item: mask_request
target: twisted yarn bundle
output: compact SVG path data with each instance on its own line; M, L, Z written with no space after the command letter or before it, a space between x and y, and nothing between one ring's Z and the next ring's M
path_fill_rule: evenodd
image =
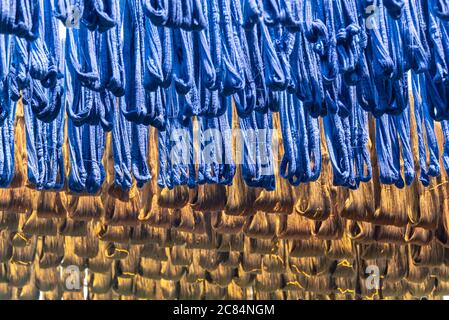
M0 0L0 299L312 299L411 299L424 296L437 299L449 293L449 193L447 176L449 168L449 5L441 0ZM66 287L70 269L81 287ZM375 289L369 284L374 271Z

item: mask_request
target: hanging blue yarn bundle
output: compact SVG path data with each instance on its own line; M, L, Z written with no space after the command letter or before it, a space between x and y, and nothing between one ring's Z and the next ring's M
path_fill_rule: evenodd
M0 168L1 172L0 179L0 187L5 188L9 187L13 179L14 175L14 143L15 145L14 133L15 103L12 109L13 110L9 110L8 117L2 121L2 125L0 131L0 142L1 146L0 151Z
M373 173L369 143L369 121L375 128L375 149L381 182L402 188L413 183L417 165L421 184L430 185L430 179L441 175L440 152L445 169L449 170L449 9L446 1L400 0L60 0L0 0L0 187L8 187L14 175L14 126L17 106L23 105L26 128L29 184L40 190L60 190L67 186L73 193L97 194L107 178L103 162L107 135L111 132L115 175L114 184L127 192L135 184L140 188L152 179L148 158L151 126L157 129L158 169L157 184L163 189L183 185L191 188L203 184L231 185L238 165L242 167L242 176L247 185L274 191L277 179L287 179L293 186L318 180L322 169L322 142L326 146L332 168L334 185L354 189L371 180ZM274 117L279 117L284 152L279 164L274 160L273 133ZM71 172L65 181L63 146L67 131ZM440 122L446 146L439 152L435 122ZM239 159L234 158L234 129L238 129ZM415 166L412 143L416 139L419 159ZM280 166L277 178L275 165Z

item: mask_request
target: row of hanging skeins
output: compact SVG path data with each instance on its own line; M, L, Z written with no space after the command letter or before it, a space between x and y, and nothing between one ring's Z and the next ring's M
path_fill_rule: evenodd
M225 204L225 211L215 213L214 223L223 230L232 231L245 230L246 235L273 240L278 235L272 230L284 230L283 237L288 237L289 227L300 229L306 224L299 222L291 224L302 215L313 222L312 234L319 239L339 239L342 235L342 220L330 206L331 196L338 197L339 189L330 188L330 175L323 174L319 182L306 186L301 190L291 190L288 185L278 186L277 190L286 194L282 196L247 188L249 192L242 192L237 188L229 187L227 191L228 199L233 198L228 195L236 194L237 200L233 204L227 200L216 201L223 198L222 188L217 187L205 187L193 193L196 201L191 207L195 206L199 209L219 209ZM143 190L152 201L143 201L144 207L151 203L151 210L143 211L144 217L151 225L168 228L172 227L172 222L179 227L190 229L195 228L195 222L204 219L204 213L190 209L187 203L192 197L186 189L180 188L174 191L158 191L153 198L155 186L151 186L152 190ZM81 221L100 216L98 213L103 211L102 205L111 200L106 197L112 195L113 200L111 208L115 211L109 217L119 216L110 225L130 225L135 224L135 217L142 213L141 209L137 210L138 204L127 206L128 202L126 196L118 196L113 192L103 193L103 201L99 202L99 197L84 196L78 197L68 195L76 205L68 208L76 207L73 211L69 209L69 216L76 217ZM64 216L60 200L65 195L42 192L32 213L27 212L28 218L24 230L29 233L54 234L58 228L52 220L39 218L46 217L60 218ZM150 157L153 166L157 155L153 147ZM299 201L294 201L293 193L300 193ZM61 225L74 224L72 220L68 223L66 217ZM125 207L118 205L119 211L115 204L118 200ZM277 229L276 224L279 219L282 227ZM235 217L230 214L247 216L245 217ZM282 183L281 179L277 177L278 184ZM304 203L304 199L312 199L308 202ZM310 195L316 196L315 202ZM37 230L49 228L49 231ZM167 211L162 207L172 208ZM279 215L266 214L271 212ZM127 219L134 222L126 223ZM295 210L290 209L295 204ZM292 212L296 214L286 216ZM17 121L20 123L20 116Z
M34 235L26 247L13 246L9 263L0 270L1 297L6 298L15 289L23 289L22 300L39 290L48 299L71 299L83 297L80 291L64 291L63 268L78 267L80 271L89 268L88 292L91 299L109 298L115 295L145 299L202 299L276 297L300 298L308 293L335 299L354 298L357 288L357 275L359 279L361 298L370 299L403 297L403 295L437 297L448 294L449 266L448 256L437 246L433 247L433 252L428 256L421 255L418 248L395 245L366 244L362 246L360 267L357 272L356 253L352 251L352 243L347 238L337 241L312 243L308 241L287 244L283 242L277 244L275 251L269 242L245 238L242 250L237 240L228 240L232 244L215 243L208 246L206 242L201 247L214 249L197 249L199 244L183 240L188 244L182 244L178 238L178 244L147 242L145 246L127 245L126 254L113 256L107 254L111 246L88 236L79 239L47 236L39 239ZM372 265L378 266L382 281L380 290L371 290L363 285L366 279L365 268ZM118 239L123 245L128 241Z
M264 219L266 219L265 224L270 228L268 229L275 230L269 227L270 223L269 222L262 212L260 212L254 216L249 217L250 222L247 233L255 233L257 237L258 229L258 225L264 225ZM163 226L170 227L168 216L168 210L161 210L155 207L153 213L156 212L156 214L152 220L150 219L153 224L157 226ZM220 218L216 220L219 220L218 224L223 228L230 228L237 231L239 225L242 226L242 220L237 220L237 223L231 219L227 218L222 214L221 216L226 218ZM193 219L189 215L195 214L194 211L188 209L186 210L181 210L181 212L176 212L179 214L180 222L178 222L180 226L185 225L190 223L187 223ZM187 198L185 195L181 197L183 201L177 202L176 196L179 192L174 191L175 196L169 196L168 200L172 197L176 200L174 202L173 199L170 205L170 201L161 201L164 205L165 203L167 207L174 207L179 203L183 204ZM129 212L133 213L132 211L126 210L126 204L125 206L125 210L122 210L123 213L118 215L121 216L128 217L130 216ZM274 200L271 205L268 205L269 208L274 208L279 205ZM95 203L95 201L89 201L90 197L83 197L89 203ZM152 159L157 159L156 155L149 158ZM225 225L227 220L227 224L231 223L231 227ZM265 204L270 201L261 201ZM52 211L59 214L61 214L56 210ZM180 191L185 193L185 189ZM136 209L134 212L134 217L136 214ZM111 207L115 209L115 205ZM88 212L88 210L84 210L82 211ZM270 237L269 233L266 237ZM99 209L94 212L100 211ZM210 197L213 199L216 197ZM123 204L126 201L122 201ZM198 212L197 215L201 215ZM266 209L269 210L274 210L272 209ZM236 228L235 224L237 225L237 229ZM234 192L237 194L239 192ZM289 199L287 196L287 201ZM47 216L51 216L50 214ZM280 179L277 180L280 181ZM248 204L251 205L251 203ZM146 202L149 203L151 202ZM120 223L115 223L118 224Z
M0 231L2 236L0 278L0 299L37 299L41 298L58 299L52 292L58 289L62 298L67 299L83 299L83 295L79 292L63 290L61 279L61 266L70 265L71 258L67 251L68 246L63 242L73 240L72 236L87 236L86 224L74 222L67 215L67 196L65 192L39 192L26 183L27 177L26 133L22 101L18 101L14 129L14 178L9 188L0 190ZM68 158L67 147L64 151L66 161ZM74 252L71 257L75 257Z
M257 225L270 223L264 213L273 213L287 215L294 212L316 222L315 231L319 232L331 228L335 238L341 237L341 217L363 222L368 222L383 226L407 227L407 235L414 240L429 243L432 236L430 232L438 229L439 239L444 241L447 236L447 216L446 209L439 218L437 207L447 192L445 182L435 180L433 188L424 189L417 181L411 189L400 190L389 186L380 186L376 175L372 182L365 184L358 190L352 191L332 187L330 168L324 145L323 149L325 169L319 181L293 189L276 171L277 184L275 192L270 192L249 188L244 183L238 166L235 184L230 187L211 185L202 185L191 191L179 186L173 190L160 190L156 185L155 179L140 192L135 186L128 192L116 188L113 183L112 147L109 140L105 161L108 172L108 183L99 196L83 195L71 195L64 192L35 192L25 186L26 159L25 136L23 114L19 104L16 131L16 176L10 188L1 190L3 196L0 204L0 208L5 211L26 213L30 218L30 224L41 218L70 219L81 221L103 218L104 223L108 225L136 225L142 222L148 222L158 225L167 225L174 210L184 219L193 220L189 215L201 215L195 212L223 211L230 216L247 216L245 224L248 233ZM149 160L155 177L157 166L157 150L156 135L154 132L150 147ZM279 118L274 116L275 129L279 129ZM287 218L287 223L298 218L294 215ZM65 159L68 163L67 150Z
M67 245L64 260L64 265L70 265L75 264L81 267L85 266L85 262L79 257L86 258L91 258L87 264L91 270L97 271L97 273L106 272L111 263L108 263L106 258L110 258L116 260L123 260L127 258L132 247L127 243L131 240L135 243L146 243L148 248L144 249L145 255L149 255L154 258L155 253L160 250L147 244L158 237L158 246L163 248L168 247L176 248L180 245L177 256L184 254L185 256L187 250L183 247L183 243L187 243L190 247L210 249L202 257L214 257L220 249L236 247L239 251L242 240L237 239L229 240L227 245L223 239L217 240L217 235L214 235L212 231L207 232L206 237L199 237L196 239L187 239L183 236L172 232L172 228L168 227L165 229L166 233L160 234L165 228L158 228L157 231L148 229L148 225L142 225L142 227L129 230L123 227L109 227L101 226L100 231L96 231L93 227L90 231L79 232L82 241L77 240L74 244L80 244L70 251ZM243 268L251 275L256 276L260 274L262 262L264 258L268 260L264 265L274 265L271 270L278 270L276 275L263 275L259 276L259 284L255 286L264 292L272 292L278 288L285 288L282 279L285 279L285 275L279 275L280 272L285 272L285 267L276 268L276 264L280 261L285 261L285 256L279 255L273 255L273 241L266 233L261 235L256 232L252 240L248 237L250 250L245 257L245 251L243 248ZM306 240L301 243L297 241L293 243L293 247L289 252L291 257L322 257L326 255L329 259L353 258L353 254L350 249L350 244L346 238L331 241L330 249L326 249L326 242L322 240L320 241L311 241L306 236ZM364 257L379 258L375 253L389 251L375 243L367 236L361 237L357 227L353 226L350 234L354 234L356 239L362 243L367 243L371 244L365 250ZM425 265L425 258L430 259L429 265L434 266L440 266L442 263L443 255L440 247L432 247L432 251L430 255L423 254L421 250L415 251L416 258L413 260L418 264ZM319 278L317 285L309 279L307 290L313 291L329 292L331 286L329 281L322 282L324 278ZM294 268L297 273L301 273L312 274L312 272L302 270L322 270L322 268L309 266L315 264L313 259L310 261L304 261L306 267L298 267ZM131 280L124 280L122 275L126 275L125 279L133 278L129 275L136 275L135 271L129 271L122 272L115 280L125 286ZM173 287L177 288L176 281L172 279L173 273L175 278L183 274L182 268L177 271L170 271L166 279ZM208 269L213 271L211 266L216 266L217 259L213 259L212 262L203 262ZM99 246L97 237L97 233L103 241L114 241L117 243L105 243L99 242L104 246ZM30 261L33 258L22 258L16 259L22 263ZM256 253L269 255L267 257L262 257ZM424 281L425 279L417 278L416 282ZM6 214L8 218L15 217L11 214ZM116 290L120 292L123 290L119 286ZM44 259L38 261L40 267ZM318 289L313 289L312 285L318 286ZM204 231L197 231L202 236ZM213 292L206 296L214 296ZM432 252L441 252L435 255ZM73 256L74 251L78 257ZM286 283L287 287L293 285ZM302 223L303 227L308 223ZM221 280L220 284L226 283ZM346 262L341 264L344 267ZM167 294L164 296L173 297ZM211 227L211 222L207 224ZM70 236L66 238L70 241ZM233 272L228 270L228 274ZM258 292L259 295L266 296L262 294ZM226 231L231 230L227 227ZM20 244L21 240L16 242ZM299 281L293 281L294 284ZM226 263L230 263L227 259ZM310 234L311 230L307 232ZM76 234L72 232L71 235Z
M236 184L241 190L232 187L228 188L228 196L224 212L218 213L221 227L228 231L243 230L246 236L272 240L280 236L288 237L289 235L296 236L295 232L300 231L306 225L299 220L301 215L312 221L313 225L311 233L314 237L323 240L336 240L342 237L344 220L340 215L346 208L340 208L339 204L344 203L348 196L346 192L330 187L330 174L323 175L318 183L311 184L302 190L290 190L289 186L276 188L291 197L281 197L277 202L274 193L261 192L251 189L245 190L243 184L239 184L241 177L238 172ZM404 245L412 242L415 246L428 245L424 247L429 251L431 238L430 232L436 225L426 223L429 218L424 214L418 217L422 220L418 223L412 223L407 220L409 212L405 210L398 210L399 214L395 213L396 203L392 202L390 204L380 201L380 195L376 201L368 199L362 194L363 198L361 200L371 206L370 202L374 202L374 208L368 208L367 212L371 211L377 214L377 219L369 220L369 227L375 231L370 234L374 241L392 242ZM282 209L288 208L296 202L296 213L300 214L289 215L292 211L288 209L283 213ZM295 192L301 192L298 202L291 198ZM397 196L404 203L409 199L399 192ZM236 218L232 214L247 216L246 222ZM219 192L209 198L217 199L224 193ZM278 218L281 222L281 228L277 228ZM366 190L373 190L373 186L366 186ZM259 209L258 204L263 203L266 206ZM234 205L229 206L229 200L234 200ZM272 216L271 213L279 213L280 217ZM308 201L305 199L311 199L310 195L317 196ZM388 198L388 194L384 193L383 198ZM370 192L364 194L368 196L374 194ZM240 208L236 210L226 210L230 208ZM336 203L334 209L330 203ZM407 229L399 228L407 225ZM201 192L207 193L207 188ZM276 230L282 230L280 235ZM278 176L278 183L282 181ZM407 216L402 215L405 211ZM181 198L186 199L187 195ZM380 190L384 192L388 190Z
M243 250L243 256L237 255L237 260L229 255L226 259L216 257L218 251L227 247L223 244L202 244L217 249L201 251L199 262L192 259L193 252L182 245L180 240L160 242L160 246L172 247L169 252L160 253L156 247L147 243L147 248L139 249L140 259L136 259L136 248L127 246L127 254L107 257L113 259L117 285L110 290L131 296L136 293L132 290L135 281L139 280L138 276L148 277L153 280L164 280L174 291L165 291L163 298L172 298L183 291L177 291L184 275L188 281L196 283L203 278L206 269L213 281L207 288L219 286L222 297L226 292L225 287L230 290L231 280L244 287L255 286L259 295L273 294L278 291L288 291L301 289L307 292L316 292L323 294L335 291L352 292L350 276L354 276L353 265L354 253L351 252L351 243L344 239L331 242L328 250L326 242L316 242L314 246L309 243L294 243L286 260L285 251L277 254L272 253L273 244L269 241L258 241L247 239L248 244ZM443 254L441 252L427 262L414 252L413 264L425 266L408 270L403 264L388 263L388 279L393 279L395 285L406 276L408 281L414 281L412 288L425 283L429 285L424 288L438 289L441 293L442 280L437 287L432 282L437 275L439 280L447 279L447 269L441 268ZM110 274L111 261L95 256L95 250L86 250L85 247L95 247L95 237L89 241L94 243L85 242L71 250L72 242L66 242L64 262L64 266L76 264L81 268L86 264L80 257L94 257L87 262L88 269L102 279L102 274ZM374 264L379 266L383 259L393 256L391 248L371 245L366 247L361 255L368 260L378 259ZM51 268L48 261L39 253L39 268ZM129 235L125 233L121 240L115 235L117 242L126 243ZM283 261L287 261L294 275L289 274ZM207 292L206 297L217 297L217 291ZM47 284L44 291L55 287L55 285ZM97 250L101 253L108 249L100 246ZM431 266L437 266L436 272L428 270ZM23 262L31 260L22 256L19 261ZM402 270L394 272L401 275L392 275L394 268ZM234 240L233 247L239 247L238 242ZM241 271L237 267L241 258ZM146 291L137 294L142 298ZM46 247L55 247L48 244L45 238ZM338 279L332 281L329 275ZM308 257L298 260L292 258ZM52 252L61 252L53 248ZM153 298L150 293L146 298ZM191 246L198 245L195 241ZM96 288L91 291L98 293ZM403 254L397 257L408 256ZM74 251L78 257L73 256Z
M446 177L432 178L430 186L426 188L416 179L410 188L400 189L391 186L379 185L377 162L374 156L373 169L373 181L364 185L358 190L349 192L349 196L346 200L341 216L351 221L352 229L358 233L357 237L364 237L370 232L379 242L389 242L402 245L407 244L429 248L431 243L447 247L448 243L449 227L448 220L449 216L448 203L448 186ZM419 171L418 147L414 111L414 97L410 93L412 130L411 134L414 159L417 171ZM437 122L435 130L440 150L443 150L444 141L440 126ZM371 118L370 127L370 136L372 142L374 138L374 123Z

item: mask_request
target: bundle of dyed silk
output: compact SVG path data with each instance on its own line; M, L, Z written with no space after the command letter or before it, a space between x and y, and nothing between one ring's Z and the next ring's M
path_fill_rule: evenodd
M7 187L12 181L14 146L10 124L14 117L17 101L22 100L26 120L29 184L40 190L59 190L66 184L73 193L98 194L104 185L107 173L103 161L106 137L112 130L114 148L115 186L126 193L134 184L141 187L152 179L147 158L150 125L157 129L158 158L157 181L160 188L209 184L231 185L239 164L246 185L272 191L276 186L274 166L279 165L280 176L294 186L316 181L322 172L321 144L325 144L329 152L334 185L355 189L372 179L372 156L368 151L368 119L375 118L376 134L375 143L381 183L401 188L414 182L416 171L412 150L412 131L418 135L420 178L423 184L428 186L430 177L440 177L439 157L448 158L446 147L441 155L435 142L435 122L442 122L443 136L447 137L447 96L444 82L448 74L445 48L448 14L440 1L409 0L405 1L255 0L124 1L56 0L10 1L4 0L0 10L1 64L0 80L2 147L2 186ZM280 114L283 154L280 164L274 163L273 114ZM239 157L234 157L232 136L239 133ZM68 154L61 152L64 143L69 143ZM70 158L69 170L65 166L64 155ZM409 99L412 92L415 101L414 108ZM412 110L416 118L415 125L411 120Z
M0 0L0 299L371 299L439 299L449 293L449 194L447 174L449 167L449 5L439 0Z

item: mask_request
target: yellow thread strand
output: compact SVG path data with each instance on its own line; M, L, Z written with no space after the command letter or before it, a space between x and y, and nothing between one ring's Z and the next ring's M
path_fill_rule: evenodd
M132 277L136 276L136 274L131 272L123 272L122 275L127 276L131 276Z
M310 203L308 202L307 202L307 206L305 210L303 211L297 206L296 205L296 209L300 214L301 215L305 215L308 211L310 207Z
M138 193L138 189L136 184L134 184L131 188L129 192L129 199L132 199L136 197Z
M355 293L355 290L347 289L337 288L340 292L342 294L351 293L351 294Z
M310 276L312 275L308 274L305 272L299 269L297 266L293 265L292 267L294 268L297 273L301 273L302 274L308 278L312 277Z
M28 266L32 265L32 262L26 262L18 260L19 261L12 260L11 263L13 264L17 264L21 265Z
M342 267L352 268L353 266L349 261L345 259L338 263L338 266L344 266Z
M305 290L305 288L297 281L290 281L289 283L288 281L286 285L288 286L289 285L296 286L300 288Z
M379 295L377 288L376 291L372 296L365 296L365 299L370 300L374 300L375 297Z
M280 256L272 254L271 256L273 257L274 255L274 259L280 261L283 265L284 263L284 261Z
M30 239L28 239L21 233L16 233L17 237L18 236L28 244L30 243Z
M427 192L432 191L444 185L449 183L449 181L445 181L441 182L440 184L438 184L431 188L426 189Z
M126 254L127 255L129 255L129 251L125 249L114 248L114 253L110 255L109 255L107 251L106 250L106 254L105 254L107 258L111 258L114 257L115 253L120 252L122 252Z

